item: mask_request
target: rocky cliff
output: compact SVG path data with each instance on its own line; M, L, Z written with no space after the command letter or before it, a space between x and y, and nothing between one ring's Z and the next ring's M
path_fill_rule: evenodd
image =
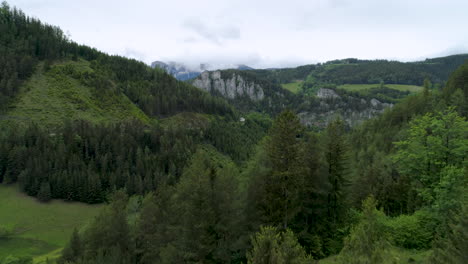
M255 101L264 100L265 94L263 88L258 84L246 80L241 76L235 73L232 74L230 78L223 79L220 71L216 71L212 72L203 72L198 78L194 80L192 84L197 87L201 89L205 90L209 92L217 91L223 96L229 99L234 99L237 97L248 96L251 100Z

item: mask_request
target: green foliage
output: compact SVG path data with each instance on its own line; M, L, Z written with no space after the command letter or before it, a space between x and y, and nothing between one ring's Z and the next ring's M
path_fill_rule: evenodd
M342 250L339 257L340 263L357 263L361 264L368 263L396 263L394 258L390 252L390 243L386 233L384 224L385 216L382 212L377 210L376 207L377 203L375 199L371 196L363 202L363 213L361 221L356 226L352 228L351 233L345 240L344 248Z
M452 169L449 166L462 169L467 164L465 158L468 153L468 136L465 131L468 131L468 122L461 117L451 108L443 112L439 112L435 115L429 114L413 120L410 125L406 139L396 143L398 151L394 158L401 174L411 176L413 184L424 203L428 205L433 205L438 196L443 195L436 192L443 192L445 187L454 186L457 184L449 182L457 178L457 175L463 175L463 171Z
M399 247L410 249L427 249L431 247L432 239L434 235L434 228L436 225L435 220L429 212L420 210L412 215L401 215L397 217L388 219L385 224L389 230L393 244Z
M461 210L450 225L450 228L447 233L442 236L439 236L434 245L434 250L429 263L439 263L443 264L447 263L460 264L468 262L468 205L465 199L465 203Z
M247 255L247 263L252 264L284 264L288 263L293 264L311 263L312 259L306 254L305 250L301 247L292 231L288 229L280 233L277 228L267 226L265 227L261 227L260 231L258 232L251 238L252 242L252 250Z

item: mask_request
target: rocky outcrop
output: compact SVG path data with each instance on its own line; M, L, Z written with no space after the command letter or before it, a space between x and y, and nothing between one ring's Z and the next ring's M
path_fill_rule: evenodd
M259 85L252 82L247 81L241 76L237 74L233 73L230 78L222 79L220 71L209 72L205 71L196 79L191 83L195 86L201 89L205 90L209 92L217 91L223 96L230 99L235 99L236 97L247 96L254 101L264 100L265 94L263 88Z
M393 107L393 104L383 103L378 100L373 98L368 101L362 98L355 98L347 95L346 102L342 100L343 98L330 89L320 89L319 91L322 95L321 99L316 107L315 107L309 111L303 111L298 114L302 124L312 127L312 126L324 128L333 120L339 117L345 121L348 126L352 127L360 124L364 121L382 113L388 108ZM330 90L325 92L322 90ZM323 95L327 95L324 98Z
M340 96L333 90L332 89L320 88L317 92L317 97L320 98L325 98L323 99L332 98L340 98Z

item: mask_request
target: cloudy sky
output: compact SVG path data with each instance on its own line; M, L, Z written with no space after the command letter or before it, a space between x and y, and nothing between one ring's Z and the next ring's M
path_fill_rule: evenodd
M194 65L202 62L213 64L245 64L259 68L292 66L350 57L369 59L383 58L407 61L458 53L468 53L468 0L216 0L50 0L8 0L9 4L19 8L29 15L36 17L47 23L59 26L76 42L95 47L108 53L131 57L150 63L155 60L183 62Z

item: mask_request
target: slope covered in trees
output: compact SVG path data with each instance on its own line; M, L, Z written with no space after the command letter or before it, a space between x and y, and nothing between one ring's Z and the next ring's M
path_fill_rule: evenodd
M467 121L450 102L443 102L441 93L435 91L409 98L382 116L352 131L346 131L339 120L332 122L323 133L311 133L302 127L293 112L285 111L276 118L267 137L259 144L255 155L249 161L246 168L239 170L229 159L208 146L200 147L192 157L178 183L159 189L144 200L141 209L138 231L130 231L119 239L130 237L131 252L113 249L115 243L108 245L93 241L92 230L77 236L93 248L104 247L102 253L83 253L73 259L76 263L92 263L118 257L124 264L126 259L140 263L166 262L203 263L241 263L282 263L289 260L298 263L311 263L310 257L319 259L332 254L339 254L328 263L363 263L411 261L405 250L434 250L417 258L425 263L434 259L435 263L463 263L464 257L462 249L466 246L462 221L467 201L466 158L468 152Z

